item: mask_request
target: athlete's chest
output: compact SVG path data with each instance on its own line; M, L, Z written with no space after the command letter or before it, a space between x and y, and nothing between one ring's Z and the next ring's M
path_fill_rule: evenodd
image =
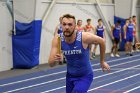
M83 52L80 42L76 42L72 44L66 44L65 42L63 43L62 44L62 53L65 55L78 55L83 53Z

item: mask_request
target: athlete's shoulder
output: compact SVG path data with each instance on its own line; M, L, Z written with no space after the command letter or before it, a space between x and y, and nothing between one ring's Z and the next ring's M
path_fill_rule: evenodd
M103 24L103 28L105 31L106 28Z
M116 24L112 25L112 28L115 28L116 25L114 25Z

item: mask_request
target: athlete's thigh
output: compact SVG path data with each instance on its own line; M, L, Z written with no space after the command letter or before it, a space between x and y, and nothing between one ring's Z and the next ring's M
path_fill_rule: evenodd
M88 90L93 80L93 74L89 74L91 75L87 75L86 77L81 78L77 81L75 81L74 86L73 93L87 93Z
M67 74L66 79L66 93L72 93L74 86L72 78L70 78Z

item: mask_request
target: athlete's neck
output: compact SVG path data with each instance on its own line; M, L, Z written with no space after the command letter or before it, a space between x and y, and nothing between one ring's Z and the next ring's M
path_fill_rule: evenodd
M80 25L76 25L80 28L82 26Z

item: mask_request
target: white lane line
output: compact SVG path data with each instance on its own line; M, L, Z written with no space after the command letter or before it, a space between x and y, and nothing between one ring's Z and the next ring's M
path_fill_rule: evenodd
M13 90L8 91L5 93L9 93L21 90L34 87L39 86L45 84L49 83L48 82L45 82L41 83L29 86L20 88ZM109 67L112 67L124 64L135 62L136 61L137 63L140 59L138 60L129 61L124 63L123 63L111 66ZM53 89L49 91L55 90L57 89ZM100 70L101 69L97 69L96 71ZM52 84L52 81L48 81L51 82ZM96 77L95 76L95 78L96 78ZM61 79L62 81L62 78ZM57 80L58 80L58 79L57 78ZM62 85L62 87L63 87L63 86Z
M50 75L50 74L37 77L33 78L31 78L19 81L13 82L8 83L0 85L0 87L3 87L9 85L15 84L28 81L37 79L49 76L55 75L63 73L67 72L66 71L62 71L60 72L54 73Z
M101 88L112 84L126 80L134 77L140 75L140 73L135 75L122 79L121 79L117 81L112 82L101 86L94 88L88 91L88 92ZM61 86L63 87L60 87L50 90L42 92L40 93L48 93L62 88L65 88L65 86Z
M127 91L126 91L122 93L127 93L131 92L140 88L140 86L139 86L137 87L136 87Z
M103 85L89 90L88 92L90 92L94 90L96 90L103 87L117 83L122 81L127 80L129 79L140 75L140 73L133 75L126 78L121 79L116 81L111 82Z
M140 84L140 82L137 82L135 83L122 88L115 90L109 93L116 93L120 90L125 90L130 87L134 86L138 84Z
M93 78L95 79L106 76L114 74L120 72L132 69L136 67L139 67L140 65L136 65L138 66L132 66L134 67L127 68L120 70L107 74L106 74L99 76Z
M28 81L37 79L50 76L57 75L57 74L66 73L66 71L60 71L62 72L58 72L46 75L36 77L27 79L14 82L7 83L5 84L1 84L0 87L1 87L5 86L19 83ZM113 62L122 60L135 57L140 56L140 55L134 55L136 56L127 57L113 60L109 61L105 61L108 63L112 63ZM91 65L94 66L101 64L99 63L95 64Z
M117 77L125 76L131 74L135 75L133 73L137 72L135 71L127 71L129 72L125 72L124 74L119 74L112 77L106 78L105 78L94 83L94 85L107 81L114 79L115 79L115 80L119 78ZM123 71L122 70L122 72L123 72Z
M126 68L111 68L111 70L121 70ZM133 68L130 70L140 70L140 68Z
M133 69L131 68L139 67L140 65L136 65L138 66L135 66L128 68L118 71L116 71L112 73L106 74L99 76L93 78L94 80L98 78L110 75L117 73L122 72L126 70ZM65 86L66 87L62 86L63 87L60 87L46 91L40 93L46 93L58 90L59 89L67 87Z

